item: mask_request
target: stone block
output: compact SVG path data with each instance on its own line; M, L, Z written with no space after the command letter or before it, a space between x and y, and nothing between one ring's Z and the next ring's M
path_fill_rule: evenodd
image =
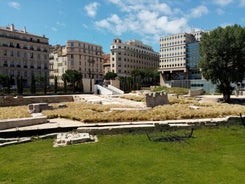
M145 100L147 108L148 107L156 107L154 106L169 104L168 97L167 93L161 92L152 92L154 93L149 93L145 95Z

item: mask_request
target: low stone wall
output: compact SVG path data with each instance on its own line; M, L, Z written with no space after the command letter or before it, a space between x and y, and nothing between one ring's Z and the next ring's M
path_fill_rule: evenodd
M71 95L51 95L49 96L35 96L31 97L15 96L17 97L9 96L0 96L0 106L4 107L5 106L13 106L26 105L36 103L53 103L68 102L72 102L73 100L73 96Z
M38 117L23 118L19 119L14 119L0 120L0 130L8 129L11 128L15 128L27 126L39 124L47 123L48 121L46 116L42 116Z
M148 107L154 107L160 105L169 104L167 93L161 92L152 92L154 93L149 93L145 95L145 100L147 108Z
M195 96L203 95L204 93L204 89L200 89L196 90L189 90L188 96L194 97Z

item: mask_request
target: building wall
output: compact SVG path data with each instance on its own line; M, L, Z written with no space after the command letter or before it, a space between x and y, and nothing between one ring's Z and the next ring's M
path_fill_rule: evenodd
M110 64L111 72L117 73L118 76L130 76L132 71L136 69L157 69L159 65L159 54L153 50L151 46L146 45L139 41L135 40L131 40L123 43L120 39L114 39L113 43L111 44L110 51Z
M16 30L13 24L9 27L0 28L0 74L4 75L11 76L14 81L15 86L16 84L16 80L17 76L22 76L24 87L29 87L31 84L31 76L34 75L35 77L40 76L49 78L49 46L48 39L44 36L38 36L27 32L25 28L22 30Z
M163 37L160 38L160 60L159 71L163 73L170 73L177 72L181 71L182 73L186 73L187 71L186 46L187 44L195 41L195 37L191 34L183 33L179 33L181 34L177 34ZM171 78L170 74L167 78Z
M107 54L103 55L103 67L104 75L109 72L111 71L110 68L110 54Z
M96 81L94 82L102 81L103 79L103 59L102 55L103 51L101 46L89 43L79 41L75 40L68 40L66 45L64 46L56 46L50 54L50 66L53 70L50 70L50 74L51 78L50 82L53 86L54 82L54 76L58 76L58 83L59 85L63 85L62 76L65 72L67 70L76 70L82 73L84 79L88 79L92 78Z
M202 78L198 64L201 58L199 50L199 42L195 42L187 44L187 59L188 75L188 79L200 79Z

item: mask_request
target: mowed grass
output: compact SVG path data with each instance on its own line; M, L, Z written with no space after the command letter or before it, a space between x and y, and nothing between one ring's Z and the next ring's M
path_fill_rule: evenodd
M164 183L173 184L184 183L207 184L211 183L220 184L232 184L245 183L245 128L240 126L233 126L228 128L224 127L209 129L208 128L195 130L194 137L183 142L153 142L149 141L144 133L140 134L132 134L108 136L98 136L99 142L88 144L73 145L65 147L53 148L53 139L35 141L35 142L4 147L0 148L0 184L14 183L27 184L32 183L39 184L60 183L113 184L137 183L152 184L160 184Z

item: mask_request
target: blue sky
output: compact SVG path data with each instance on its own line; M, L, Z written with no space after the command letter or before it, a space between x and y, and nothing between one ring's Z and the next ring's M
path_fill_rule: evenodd
M159 52L159 38L166 35L183 32L189 32L193 29L200 30L212 30L219 26L223 27L229 25L238 24L245 27L245 0L93 0L11 0L0 0L0 27L9 26L14 23L16 29L23 29L25 26L28 32L39 35L44 35L49 38L49 42L52 46L56 44L65 45L67 40L78 40L101 45L104 52L109 53L110 45L114 38L121 38L123 42L133 39L139 40L147 44L152 46L155 51Z

